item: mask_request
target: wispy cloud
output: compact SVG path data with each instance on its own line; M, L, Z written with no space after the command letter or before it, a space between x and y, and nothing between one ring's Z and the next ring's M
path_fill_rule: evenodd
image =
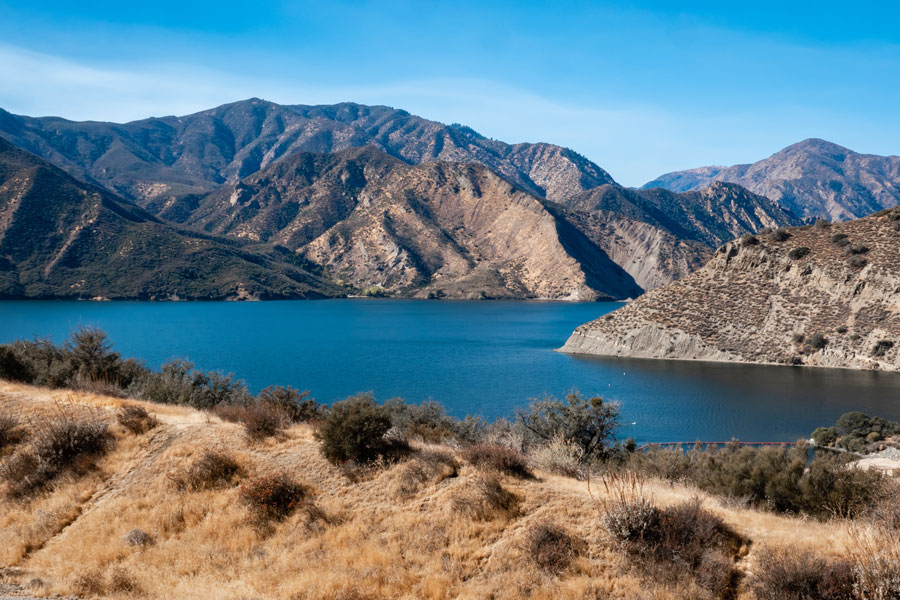
M224 103L255 96L286 104L315 104L348 101L396 106L430 119L467 124L485 135L509 142L542 141L569 146L607 169L620 183L637 186L664 172L705 164L727 164L758 159L802 137L821 135L815 125L828 121L829 115L808 110L779 108L779 112L722 112L716 115L673 113L660 105L631 103L627 106L567 103L511 86L481 79L441 78L391 81L372 85L318 85L279 78L246 76L188 64L140 63L125 68L79 62L10 45L0 45L0 106L12 112L37 116L54 115L76 120L126 121L153 116L191 113Z

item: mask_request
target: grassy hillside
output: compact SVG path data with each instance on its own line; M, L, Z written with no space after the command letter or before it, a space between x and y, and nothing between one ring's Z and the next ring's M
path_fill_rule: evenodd
M0 413L17 417L23 430L61 419L108 424L108 450L65 471L42 493L11 500L8 480L0 497L0 580L36 595L133 596L148 598L576 598L671 599L712 597L703 575L633 552L609 532L608 515L615 512L620 496L638 492L663 512L695 499L735 537L724 572L734 569L734 585L717 597L751 598L763 575L782 577L771 561L782 550L796 557L806 551L832 565L848 564L874 538L882 550L889 542L871 521L791 517L727 502L680 484L641 478L633 489L624 475L576 479L542 471L534 457L528 458L531 476L493 471L460 444L429 444L412 439L412 453L403 459L367 467L336 466L323 458L313 425L300 423L257 441L247 435L248 429L207 412L61 389L55 390L0 381ZM293 503L261 509L248 501L266 476L280 473L295 484ZM224 454L234 462L230 479L197 464L210 452ZM125 406L142 406L152 420L139 423L117 417ZM10 443L1 453L7 466L17 445Z

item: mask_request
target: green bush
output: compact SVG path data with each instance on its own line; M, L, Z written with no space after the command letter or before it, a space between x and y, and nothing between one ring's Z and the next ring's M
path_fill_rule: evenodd
M370 462L389 453L391 444L385 439L385 435L391 427L390 413L383 407L378 405L370 394L361 394L338 402L333 405L317 433L318 437L321 441L321 452L326 459L336 464L351 461L362 463Z
M723 449L705 450L697 448L684 452L680 450L656 450L645 453L636 453L629 456L628 466L641 472L670 480L688 482L711 494L744 500L749 504L780 512L803 513L818 517L828 517L836 515L857 516L872 508L884 491L882 476L874 472L847 468L847 458L830 454L815 457L807 466L807 445L800 444L786 450L775 447L757 449L734 445Z
M292 422L315 422L324 418L328 408L309 397L310 391L299 392L291 387L269 386L262 390L257 397L257 402L279 408Z
M383 406L389 413L392 426L410 437L417 437L427 442L434 443L450 440L465 442L475 442L482 435L485 425L481 419L471 417L461 420L447 415L445 408L440 404L434 401L425 401L419 404L410 404L399 398L393 398L386 401Z
M874 345L871 350L871 355L874 357L879 357L883 356L894 346L894 342L890 340L879 340Z
M600 397L586 399L576 392L571 392L563 402L550 396L542 400L534 400L527 411L518 413L518 421L526 437L526 443L533 445L546 444L558 436L568 442L574 443L580 448L582 462L608 458L612 452L613 434L618 423L619 412L618 405L606 402Z
M164 364L159 372L151 372L144 375L132 389L141 399L156 403L184 405L199 409L209 409L220 404L248 404L253 400L245 384L239 380L235 381L232 375L223 375L217 372L206 373L194 370L193 363L180 359L175 359Z
M33 381L34 377L27 365L23 362L10 346L2 345L0 348L0 379L22 382L29 382Z

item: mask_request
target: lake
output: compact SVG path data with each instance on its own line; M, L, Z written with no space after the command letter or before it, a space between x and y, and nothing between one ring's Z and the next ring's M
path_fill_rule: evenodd
M123 355L141 358L154 369L172 357L189 357L199 368L236 373L255 391L274 383L311 391L314 398L328 403L360 391L372 391L380 401L397 395L409 401L438 400L455 416L511 417L532 398L550 394L560 397L573 387L588 395L598 395L621 404L623 426L618 436L647 441L707 440L790 441L807 436L815 426L830 424L841 414L852 409L900 420L900 374L653 360L575 357L555 352L575 327L619 307L620 303L509 302L495 301L472 302L346 299L340 300L239 303L219 302L167 303L134 302L0 301L0 343L42 335L60 343L77 325L99 325Z

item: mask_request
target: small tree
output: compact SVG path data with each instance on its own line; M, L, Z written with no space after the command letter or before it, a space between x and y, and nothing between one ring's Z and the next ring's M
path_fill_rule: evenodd
M581 462L608 457L614 431L618 423L619 409L617 404L605 402L600 396L587 399L573 391L568 394L564 402L552 397L532 401L528 412L520 412L518 419L528 438L541 443L548 443L557 435L581 449Z

